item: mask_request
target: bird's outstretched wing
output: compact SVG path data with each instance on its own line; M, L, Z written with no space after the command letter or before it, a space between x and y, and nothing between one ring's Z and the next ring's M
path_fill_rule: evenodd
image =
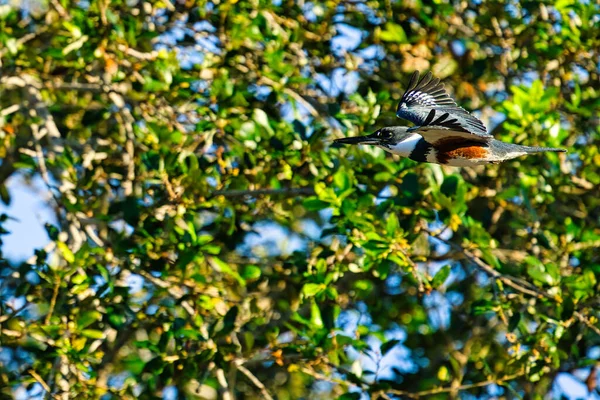
M485 125L478 119L456 104L446 91L443 84L429 72L419 80L419 72L415 71L411 77L408 87L398 106L397 116L418 125L411 129L415 132L423 135L424 139L432 143L446 136L458 136L470 140L487 142L493 138L487 131Z

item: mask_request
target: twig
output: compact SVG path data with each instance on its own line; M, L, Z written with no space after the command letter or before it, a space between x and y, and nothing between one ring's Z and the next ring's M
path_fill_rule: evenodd
M392 389L390 390L386 390L387 393L402 396L413 399L416 399L436 394L462 391L480 387L484 387L493 384L498 384L516 379L525 375L525 371L521 371L521 372L495 379L491 379L475 383L456 386L441 387L418 392L409 392L401 390Z
M60 281L61 280L56 277L55 278L55 282L52 296L49 307L49 311L45 319L45 324L48 325L50 324L50 320L53 314L56 304L60 286Z
M36 30L36 32L29 33L23 36L16 41L17 48L22 45L32 40L43 33L45 33L48 29L47 25ZM9 48L7 47L3 47L5 48L0 49L0 68L2 65L1 58L9 52Z
M256 197L264 195L292 195L290 196L299 195L315 195L314 187L301 187L299 188L266 189L244 190L223 190L214 192L212 196L223 196L227 198L243 197L245 196Z
M237 369L245 375L260 391L263 399L269 400L273 400L273 398L269 393L263 383L250 371L245 367L243 365L239 364L238 366L237 364Z
M158 56L159 52L158 51L154 51L146 53L136 50L122 44L118 44L117 46L118 50L119 50L132 57L145 61L150 61L155 60Z
M133 194L135 175L135 148L134 143L135 139L135 135L133 127L135 120L131 112L126 106L123 96L115 92L110 92L109 97L119 110L119 114L116 116L121 116L122 122L120 125L124 127L125 135L126 136L125 151L123 154L123 163L127 170L126 178L122 183L125 195L129 196Z
M591 329L598 335L600 336L600 328L592 323L588 318L579 312L575 310L574 314L578 319Z
M37 116L44 121L45 130L51 139L60 139L61 135L55 123L52 115L49 111L47 106L40 92L41 85L33 76L26 74L19 76L8 76L0 78L0 83L9 89L20 88L24 88L31 108L30 113L35 116ZM38 140L42 138L39 136Z
M14 104L14 105L8 107L0 111L0 116L3 117L4 117L13 113L17 112L21 107L22 106L18 104Z
M468 250L448 240L440 238L439 236L427 229L424 229L425 232L453 248L463 254L480 269L489 275L501 281L505 284L522 293L538 298L546 298L554 300L556 299L546 292L537 288L528 282L515 277L504 275L483 261Z
M58 0L51 0L50 2L63 20L67 21L71 19L70 15Z
M418 267L416 264L409 256L404 250L400 250L411 267L411 271L410 271L413 277L417 282L418 284L418 292L420 293L424 293L425 291L424 285L422 280L418 273Z
M31 369L27 371L42 387L49 395L51 390L50 388L46 382L43 379L35 370Z
M297 102L303 105L314 118L319 118L320 115L316 108L298 93L280 83L277 82L265 76L262 76L259 81L259 84L264 83L270 86L277 88L281 88L284 93L291 97Z
M300 371L319 380L321 380L346 386L346 387L353 386L358 387L366 391L366 385L359 385L355 383L336 378L327 376L311 369L303 366L304 367L300 367Z
M225 374L222 368L218 368L216 371L216 376L220 389L222 393L222 399L225 400L234 400L227 381L225 377Z

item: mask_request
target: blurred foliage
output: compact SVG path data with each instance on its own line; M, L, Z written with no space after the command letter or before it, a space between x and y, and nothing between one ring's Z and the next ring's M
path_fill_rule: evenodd
M232 398L327 399L450 397L558 398L564 391L556 378L566 374L597 393L595 368L600 358L599 290L600 270L600 78L600 8L596 1L323 1L100 1L0 2L0 197L5 204L12 202L8 178L42 176L59 223L47 226L49 244L26 261L1 260L0 391L4 397L87 398ZM375 148L330 148L331 138L368 133L376 126L399 124L393 113L411 71L430 70L444 80L458 102L484 120L498 139L520 144L567 147L569 154L535 156L475 169L453 169L392 157ZM10 234L3 227L9 215L0 217L0 235Z

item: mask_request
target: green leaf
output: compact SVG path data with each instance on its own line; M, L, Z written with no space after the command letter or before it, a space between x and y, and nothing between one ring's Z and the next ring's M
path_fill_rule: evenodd
M83 313L78 317L77 322L77 326L79 329L83 329L95 322L100 320L102 319L102 315L103 314L98 311L94 310L88 310Z
M257 266L252 265L248 265L244 267L243 267L241 275L244 280L249 281L253 281L259 279L261 275L261 269Z
M63 242L58 241L57 244L58 249L60 252L64 260L68 263L73 263L75 259L74 255L65 243Z
M517 312L516 312L510 317L508 327L508 331L511 332L515 330L521 320L521 313Z
M344 191L350 188L351 186L351 182L349 174L343 169L339 169L334 175L333 177L335 186L342 191Z
M401 341L397 339L392 339L382 344L380 350L382 356L384 356L395 346Z
M434 289L438 288L439 287L446 281L449 276L451 272L451 266L449 265L445 265L437 272L432 280L431 285Z
M315 197L311 197L304 199L303 204L306 209L310 211L319 211L326 208L330 207L331 205L330 203L326 202Z
M325 285L321 284L312 283L308 283L303 286L302 292L304 296L308 298L316 295L322 291L326 288Z
M245 286L245 280L240 276L238 272L234 271L230 266L230 265L226 263L217 257L213 256L210 260L215 268L237 280L237 281L240 285Z
M391 213L388 218L386 222L386 230L389 237L394 237L397 233L400 225L397 217L395 213Z
M406 34L404 30L400 25L390 22L385 24L385 29L380 32L380 37L383 41L399 43L407 43L408 41Z
M84 336L93 339L104 339L105 335L102 331L93 329L83 329L81 332L82 336Z

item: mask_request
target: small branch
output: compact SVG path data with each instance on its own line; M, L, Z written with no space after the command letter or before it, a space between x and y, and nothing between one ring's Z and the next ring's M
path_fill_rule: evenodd
M457 386L441 387L413 393L405 391L392 389L385 391L387 393L402 396L413 399L417 399L423 397L430 396L435 394L457 392L487 386L493 384L498 384L510 381L516 379L525 375L525 371L523 371L518 373L495 379L490 379L485 381Z
M300 367L300 371L316 379L325 381L342 385L348 387L353 386L358 387L364 390L368 389L367 385L359 385L355 383L341 379L330 377L303 366L304 367Z
M122 44L117 45L117 49L128 55L143 61L150 61L154 60L158 57L159 51L154 51L147 53L141 52L137 50L131 48Z
M23 36L16 41L17 48L28 42L32 40L38 36L44 33L48 30L48 26L45 26L40 28L35 32L29 33ZM3 47L5 48L0 49L0 67L2 67L2 63L1 58L3 57L10 51L8 47Z
M218 368L216 371L216 376L219 386L222 397L223 400L234 400L227 381L225 375L225 374L222 368Z
M411 274L418 284L418 292L421 294L425 292L423 281L419 275L418 267L414 261L410 258L406 251L402 250L400 250L411 267Z
M227 198L246 197L244 196L255 197L266 195L284 195L288 196L305 195L315 195L314 187L301 187L299 188L266 189L246 190L223 190L214 192L212 196L223 196Z
M319 118L320 115L316 108L298 93L280 83L274 81L266 76L262 76L259 81L259 85L260 84L264 83L275 88L282 89L283 92L294 99L297 102L303 105L314 118Z
M578 311L575 311L574 314L577 318L592 330L599 336L600 336L600 328L592 323L590 320Z
M134 143L135 139L135 135L133 127L135 120L131 112L126 106L123 96L115 92L110 92L109 97L116 107L119 108L119 114L117 114L117 120L121 119L120 126L124 128L126 142L125 143L125 151L123 154L123 163L127 170L126 178L122 183L125 195L129 196L133 194L135 175L135 148Z
M49 395L51 390L50 388L46 382L43 379L35 370L31 369L27 371L42 387Z
M50 324L50 320L53 314L56 304L60 286L60 281L61 280L56 277L55 278L55 282L52 296L49 307L49 311L45 319L45 324L48 325Z
M256 387L260 390L262 398L268 400L273 400L273 398L269 393L263 383L250 371L247 368L240 364L241 365L237 365L238 370L244 374Z
M59 15L63 20L68 21L72 18L71 17L70 15L58 0L50 0L50 2L55 9Z
M8 115L12 114L18 111L21 107L22 106L18 104L14 104L14 105L8 107L4 109L0 110L0 117L4 117Z
M505 284L522 293L537 298L546 298L555 300L554 296L552 296L544 291L539 289L530 283L521 279L515 277L504 275L483 261L468 250L448 240L441 238L433 232L426 229L423 230L429 234L429 235L446 244L463 254L481 270L491 276L501 281Z

